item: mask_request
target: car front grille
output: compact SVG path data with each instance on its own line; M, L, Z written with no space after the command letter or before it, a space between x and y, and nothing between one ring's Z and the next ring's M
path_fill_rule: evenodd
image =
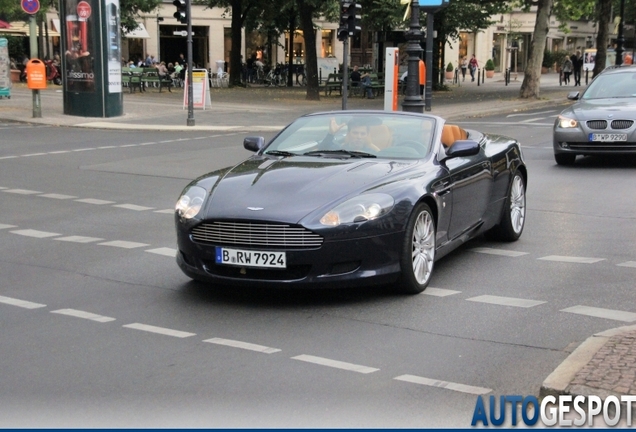
M220 245L250 246L270 248L315 248L321 246L323 237L302 227L282 224L276 224L241 222L227 222L215 221L201 224L193 228L191 232L192 238L195 241Z
M606 129L607 127L607 121L605 120L591 120L586 122L588 128L598 130Z
M630 128L633 125L634 121L632 120L613 120L611 123L611 128L617 130Z

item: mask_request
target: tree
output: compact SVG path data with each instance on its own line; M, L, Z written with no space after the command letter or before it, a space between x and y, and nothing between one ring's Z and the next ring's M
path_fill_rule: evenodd
M599 0L598 15L597 26L598 24L598 31L596 43L597 50L595 60L595 64L593 72L593 77L599 74L605 68L607 55L607 41L609 37L609 24L611 20L612 0Z
M546 40L549 29L549 22L552 11L554 0L538 0L534 32L530 46L528 62L524 73L524 77L520 91L520 98L539 98L540 89L539 87L544 50L545 50Z
M163 2L160 0L120 0L120 24L122 35L137 28L138 24L136 20L139 16L140 13L149 13L156 9Z
M305 42L305 72L307 80L307 87L306 100L320 100L317 64L316 39L316 32L314 27L313 18L317 14L320 2L319 0L297 0L297 4L300 17L300 27L303 31Z

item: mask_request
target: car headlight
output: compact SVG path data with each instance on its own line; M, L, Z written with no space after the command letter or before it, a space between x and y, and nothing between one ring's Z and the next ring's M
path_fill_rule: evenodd
M206 190L198 186L191 186L186 188L177 202L175 209L179 216L185 219L190 219L197 215L200 211L204 202L206 195Z
M362 222L375 219L389 212L392 208L394 204L394 199L390 195L379 193L372 193L358 196L340 204L325 214L320 220L321 224L334 227L344 223Z
M559 127L564 128L574 128L578 127L578 121L572 118L567 117L560 115L558 117L558 121Z

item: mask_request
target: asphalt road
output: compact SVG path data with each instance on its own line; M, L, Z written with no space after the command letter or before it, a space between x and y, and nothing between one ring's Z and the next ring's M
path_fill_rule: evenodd
M567 168L555 166L551 148L551 126L557 111L545 110L461 122L464 127L519 137L529 169L527 226L520 240L509 245L476 239L437 263L430 287L421 296L395 296L389 288L298 292L224 288L216 289L188 280L175 265L172 209L181 190L192 178L247 156L239 133L105 131L0 123L0 244L0 427L469 427L477 395L537 394L542 381L578 344L592 334L636 320L636 293L632 285L636 270L635 177L633 160L589 158Z

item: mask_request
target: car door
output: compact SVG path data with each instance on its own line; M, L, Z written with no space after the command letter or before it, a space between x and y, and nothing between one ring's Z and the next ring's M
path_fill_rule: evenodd
M449 228L449 239L451 240L480 224L490 202L493 184L492 165L490 160L486 158L482 147L477 155L448 158L443 161L450 174L452 198L452 213Z

